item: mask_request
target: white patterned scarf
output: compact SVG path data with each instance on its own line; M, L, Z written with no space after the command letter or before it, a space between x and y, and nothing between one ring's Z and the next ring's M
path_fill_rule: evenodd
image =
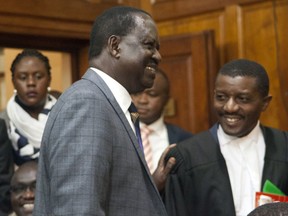
M39 153L41 141L45 125L50 111L57 100L52 96L48 94L44 108L38 117L38 120L30 116L15 100L15 95L8 101L7 108L7 113L10 120L8 132L14 149L14 156L15 162L18 166L26 161L36 159L39 157Z

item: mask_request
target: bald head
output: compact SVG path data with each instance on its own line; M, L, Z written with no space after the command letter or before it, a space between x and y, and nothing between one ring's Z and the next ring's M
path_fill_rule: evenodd
M18 181L19 183L19 179L31 179L35 177L36 179L37 166L37 162L33 161L29 161L20 166L15 172L11 180L11 185L16 184Z

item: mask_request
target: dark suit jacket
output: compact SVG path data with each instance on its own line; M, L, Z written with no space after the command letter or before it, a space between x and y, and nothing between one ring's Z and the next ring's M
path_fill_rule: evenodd
M7 215L10 210L11 212L10 195L10 181L13 174L14 169L14 165L12 151L12 145L9 138L8 137L6 125L4 120L0 118L0 216Z
M131 127L119 105L105 82L93 70L88 70L81 80L77 82L61 95L49 116L44 133L40 152L39 167L37 175L37 185L34 215L73 215L77 216L95 215L100 216L104 215L119 216L135 215L140 216L167 216L164 205L147 167L142 150Z
M230 216L235 215L235 211L232 193L226 164L224 158L221 153L216 132L216 125L210 131L206 131L196 135L189 139L178 144L171 152L171 156L176 156L177 164L167 182L165 194L165 202L169 216ZM267 127L261 127L264 135L266 147L262 180L262 187L266 179L270 180L275 184L286 194L288 194L288 133Z
M165 123L167 129L168 135L169 144L177 143L189 138L190 138L194 135L193 134L175 125L169 123Z

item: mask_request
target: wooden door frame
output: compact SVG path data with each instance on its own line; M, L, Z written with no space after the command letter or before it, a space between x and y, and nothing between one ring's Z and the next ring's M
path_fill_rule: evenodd
M89 39L77 39L58 37L51 37L30 35L24 34L26 35L6 33L0 33L0 47L11 48L18 48L22 49L27 48L31 48L41 50L51 51L66 52L71 55L71 71L72 83L81 78L80 77L80 60L80 56L81 50L89 45Z
M188 110L185 122L186 126L181 125L180 121L183 120L183 114L176 114L172 119L166 118L168 122L177 124L195 133L206 130L216 122L216 118L212 104L214 85L218 66L217 65L217 54L214 39L214 31L210 30L195 33L172 36L160 37L161 47L160 52L162 56L162 64L165 66L168 77L171 72L168 66L170 61L174 59L186 59L186 65L188 69L186 76L190 81L191 86L187 89L188 98L183 98L179 94L177 100L186 100ZM172 86L174 80L170 80ZM177 71L172 71L173 73L177 73Z

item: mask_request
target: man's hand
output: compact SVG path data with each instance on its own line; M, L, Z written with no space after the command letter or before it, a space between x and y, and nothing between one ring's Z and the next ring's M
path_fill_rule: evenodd
M176 163L176 159L173 157L169 158L166 164L165 162L165 158L170 149L176 146L176 144L171 144L173 145L169 145L162 154L158 163L158 165L152 176L157 187L159 192L160 192L164 189L167 178L170 172Z

